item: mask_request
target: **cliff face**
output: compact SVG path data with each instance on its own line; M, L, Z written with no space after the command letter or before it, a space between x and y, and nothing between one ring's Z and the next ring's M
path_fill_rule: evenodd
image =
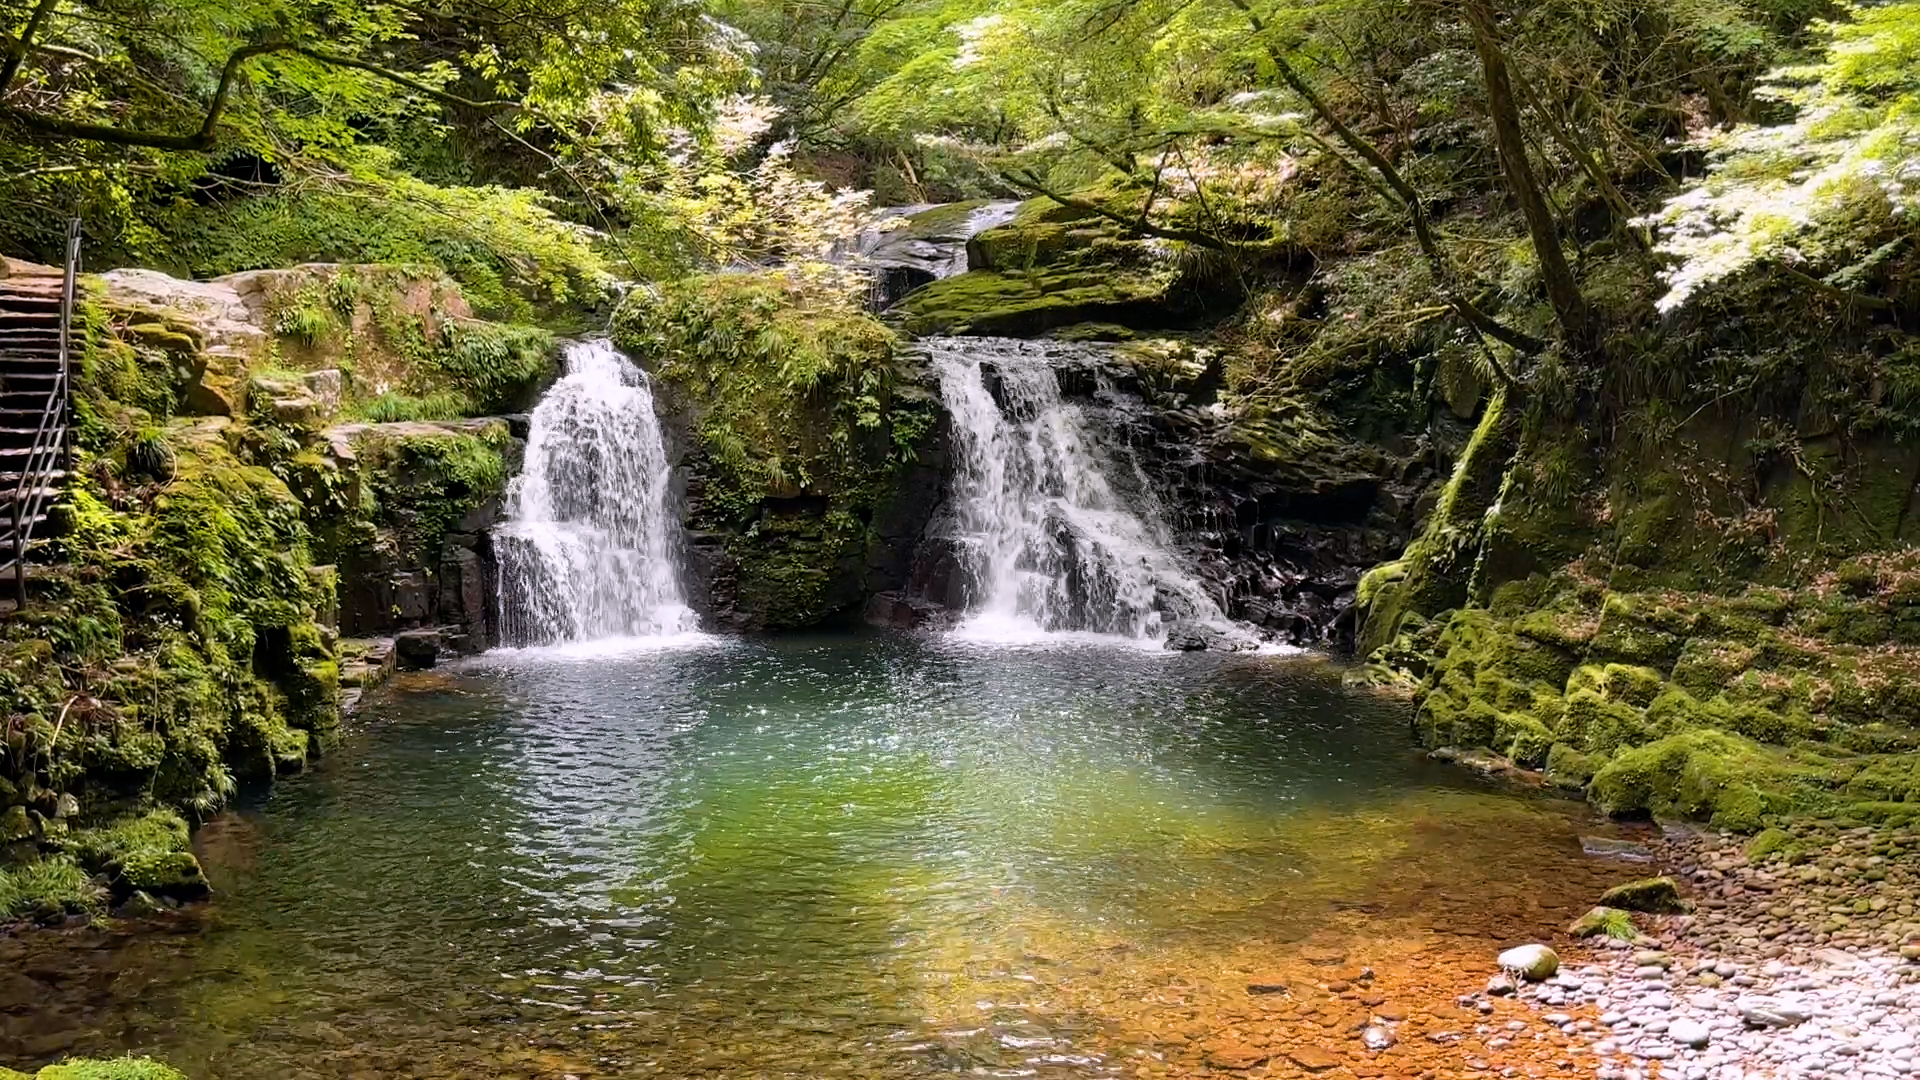
M0 839L10 863L31 862L33 879L66 886L7 891L12 914L53 918L137 891L189 900L206 890L196 873L146 874L184 859L185 828L134 826L147 813L210 813L244 783L268 781L318 755L338 722L343 690L377 673L364 662L368 636L410 627L450 627L438 637L456 648L479 649L488 639L490 573L483 530L517 452L511 425L501 420L401 419L409 411L456 418L461 412L513 406L532 394L552 366L544 332L473 321L453 286L409 268L316 266L187 283L148 271L119 271L88 280L75 352L75 478L59 510L45 564L35 567L28 606L0 626L0 675L11 716L0 766Z

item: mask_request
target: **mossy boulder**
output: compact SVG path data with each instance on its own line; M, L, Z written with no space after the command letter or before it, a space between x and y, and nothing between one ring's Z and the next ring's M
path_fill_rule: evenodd
M183 901L201 900L211 895L211 888L197 860L190 852L182 851L171 852L143 849L121 858L110 870L115 888L129 893L136 892Z
M1746 738L1722 731L1697 730L1667 736L1646 745L1622 750L1597 772L1589 786L1589 797L1605 812L1618 815L1639 813L1703 820L1734 831L1751 832L1764 826L1769 816L1820 805L1818 794L1833 781L1827 772Z
M76 1059L43 1068L34 1076L33 1080L188 1080L184 1074L163 1063L144 1057L126 1057L115 1059Z
M1745 848L1745 854L1750 861L1759 862L1777 859L1789 862L1794 861L1805 852L1795 835L1781 828L1768 828L1755 835Z
M1608 889L1601 897L1601 907L1654 914L1682 914L1692 909L1680 896L1678 883L1669 876L1658 876L1621 884Z
M1639 936L1629 911L1603 905L1593 908L1572 923L1568 930L1569 935L1577 939L1601 936L1617 940L1633 940Z
M1193 326L1209 312L1224 310L1239 299L1238 292L1208 278L1202 255L1184 261L1170 258L1156 241L1134 235L1113 220L1084 207L1063 205L1046 198L1023 203L1013 220L975 235L968 243L969 272L933 282L910 293L891 314L908 335L965 334L1030 337L1087 323L1111 327L1100 335ZM1126 207L1131 197L1120 191L1099 189L1081 194L1089 203Z

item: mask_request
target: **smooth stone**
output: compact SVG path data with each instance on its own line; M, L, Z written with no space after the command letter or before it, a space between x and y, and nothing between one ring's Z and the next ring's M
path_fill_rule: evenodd
M1541 982L1550 978L1557 972L1560 962L1558 955L1551 949L1542 944L1529 944L1506 950L1497 957L1497 965L1504 971L1517 973L1529 981Z
M1710 1042L1713 1035L1705 1025L1693 1020L1684 1018L1673 1021L1666 1032L1674 1042L1697 1049L1705 1048Z

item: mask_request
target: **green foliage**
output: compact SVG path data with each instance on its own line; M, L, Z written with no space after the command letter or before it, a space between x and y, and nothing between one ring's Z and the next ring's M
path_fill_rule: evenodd
M476 432L442 431L399 434L373 434L359 446L371 501L370 522L394 536L401 557L417 565L436 565L443 541L465 515L503 493L508 473L503 451L512 442L504 424L496 422Z
M446 420L459 418L467 414L469 406L465 396L451 391L444 391L418 396L388 391L350 407L348 413L352 418L375 423Z
M448 388L422 399L425 405L452 393L463 397L467 415L490 415L526 407L539 384L556 373L553 335L540 328L463 320L450 320L443 326L441 347L427 355L423 381Z
M217 204L212 215L266 193L266 214L284 213L272 203L359 196L364 224L353 228L340 204L300 221L241 223L201 253L248 264L246 235L275 239L278 253L365 257L338 229L372 241L419 242L448 233L449 270L480 266L501 283L531 275L537 292L560 294L567 267L596 263L544 258L558 245L584 252L577 230L557 226L539 206L561 196L569 213L596 218L618 175L660 164L671 130L698 132L719 98L739 87L747 74L735 42L694 3L654 0L561 9L537 0L477 5L454 0L430 7L380 1L339 10L286 0L211 0L181 6L84 1L57 5L37 31L14 86L2 87L12 104L0 158L10 212L0 216L0 246L45 251L68 212L87 217L92 235L127 258L172 264L182 203ZM529 253L541 254L545 265L513 264ZM230 62L237 79L220 78Z
M83 866L96 870L104 869L108 864L140 852L170 853L187 851L189 842L189 829L186 821L175 811L162 808L141 816L124 818L111 824L73 831L62 842L60 847Z
M11 867L0 867L0 919L10 920L34 917L43 913L64 914L85 914L98 911L101 906L99 891L90 884L90 876L71 860L53 856Z
M1569 935L1575 938L1586 938L1601 936L1614 940L1631 941L1640 936L1629 912L1612 907L1600 906L1592 909L1569 926Z
M558 219L535 191L501 188L441 188L398 176L362 189L253 197L207 207L183 206L167 224L168 246L158 257L200 277L313 262L372 263L428 267L455 280L482 313L515 319L530 317L533 306L597 300L606 290L610 269L587 231ZM323 300L282 310L276 331L312 343L325 336L330 320Z
M1920 2L1850 6L1851 19L1821 25L1829 42L1823 62L1776 71L1762 91L1794 111L1794 121L1783 125L1745 125L1704 140L1715 164L1707 180L1669 202L1658 218L1664 227L1662 251L1677 264L1666 274L1670 292L1659 302L1666 311L1679 308L1704 289L1761 264L1812 267L1836 291L1880 292L1888 288L1887 272L1900 247L1914 242L1911 215L1920 205L1920 35Z

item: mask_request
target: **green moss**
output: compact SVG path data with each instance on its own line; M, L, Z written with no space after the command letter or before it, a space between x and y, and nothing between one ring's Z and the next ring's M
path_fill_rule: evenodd
M1580 689L1567 694L1565 720L1560 735L1588 752L1609 752L1647 742L1654 730L1643 710L1626 703L1613 700L1593 690Z
M184 1074L160 1062L145 1057L126 1057L117 1059L76 1059L43 1068L33 1080L187 1080Z
M1518 764L1539 768L1547 763L1554 740L1554 734L1547 726L1531 715L1504 712L1496 717L1493 746Z
M1745 848L1746 857L1753 862L1760 862L1778 858L1791 863L1803 850L1793 834L1778 828L1768 828L1755 835Z
M666 406L694 430L697 443L686 465L690 487L700 492L691 509L694 530L722 538L737 579L733 603L751 623L768 627L809 625L865 599L861 587L869 556L884 555L873 523L888 518L906 472L928 445L938 414L919 367L897 351L894 334L865 312L776 273L717 275L674 282L623 307L616 321L616 339L627 352L656 373Z
M1760 655L1759 647L1716 638L1691 638L1684 644L1672 670L1674 682L1696 696L1709 697L1719 692L1734 678L1753 667Z
M1556 742L1549 751L1546 762L1546 770L1550 779L1565 786L1584 788L1604 761L1604 755L1597 758L1584 753L1565 742Z
M909 295L900 306L902 330L916 337L940 334L1035 335L1052 329L1086 323L1127 323L1166 299L1169 281L1151 276L1077 269L1053 269L1022 272L976 271L930 283Z
M509 474L504 452L512 441L504 423L495 423L477 431L430 428L397 432L373 431L359 442L364 493L372 497L371 523L386 535L391 536L401 558L412 565L436 567L445 539L465 516L503 494Z
M180 900L198 900L210 894L211 889L196 859L190 852L142 849L123 856L111 870L116 889L128 892L139 891L155 896L165 896Z
M1391 639L1410 612L1431 617L1469 601L1472 581L1488 522L1488 511L1496 505L1518 437L1518 419L1508 407L1504 390L1494 392L1445 485L1421 535L1409 544L1400 561L1405 569L1376 582L1370 592L1372 602L1362 611L1358 645L1363 654L1370 654ZM1571 662L1548 647L1533 657L1544 669L1571 668ZM1544 678L1544 671L1524 672L1517 669L1509 674L1519 678ZM1559 670L1558 678L1563 681L1567 670Z
M158 809L143 815L123 818L108 825L73 831L61 846L83 865L97 870L126 855L141 850L170 852L186 850L189 842L188 823L173 809Z
M1834 781L1830 771L1733 734L1716 731L1689 731L1668 736L1652 743L1622 751L1597 772L1589 787L1590 798L1605 811L1614 814L1644 813L1707 820L1718 826L1740 832L1760 829L1769 817L1831 804L1825 793Z

